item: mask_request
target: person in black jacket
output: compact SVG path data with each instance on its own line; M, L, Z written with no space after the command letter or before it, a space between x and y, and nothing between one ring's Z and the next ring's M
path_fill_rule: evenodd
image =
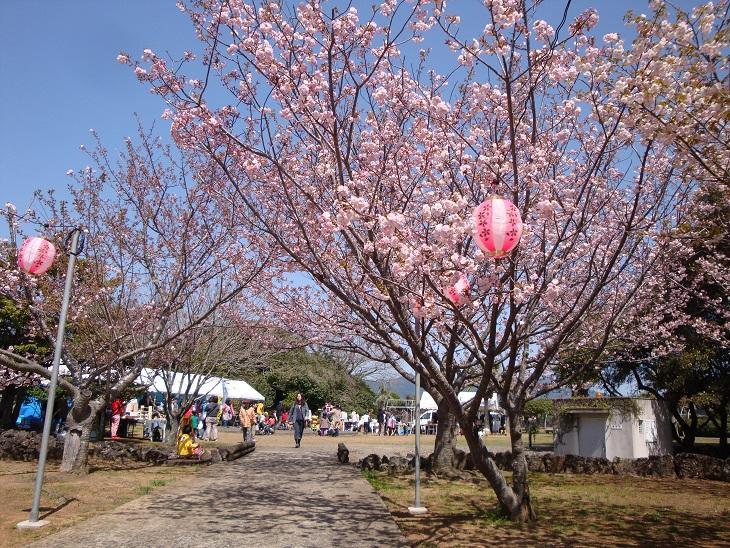
M385 435L385 431L386 415L384 410L381 407L378 412L377 418L378 424L378 435L381 436Z
M217 417L219 410L218 396L211 396L205 406L206 417L205 420L206 426L204 438L205 441L216 441L218 437L217 425L218 419Z
M288 423L293 424L295 443L295 447L300 448L301 440L303 434L305 421L309 411L308 405L307 404L301 393L297 393L296 399L289 412Z

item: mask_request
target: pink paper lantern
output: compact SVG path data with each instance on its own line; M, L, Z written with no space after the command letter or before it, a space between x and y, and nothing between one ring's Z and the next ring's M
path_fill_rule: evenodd
M496 258L503 257L516 247L519 242L523 228L520 212L511 201L494 196L489 198L478 206L473 212L474 222L474 237L477 244L484 252Z
M470 285L467 278L462 274L457 282L453 285L447 288L445 292L446 296L456 305L460 305L465 302L470 289Z
M18 265L20 269L29 274L40 275L44 273L49 269L53 262L56 254L56 249L50 242L42 238L36 237L31 237L24 242L19 252L18 259Z

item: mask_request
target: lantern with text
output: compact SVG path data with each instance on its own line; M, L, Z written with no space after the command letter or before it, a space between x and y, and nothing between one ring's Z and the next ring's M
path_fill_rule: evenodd
M470 289L470 285L467 278L462 273L458 280L451 286L447 288L445 292L447 297L456 305L462 305L465 301Z
M481 250L495 258L501 258L514 249L519 242L523 228L521 217L519 210L511 201L494 196L489 198L478 206L473 212L474 222L474 239Z
M18 256L18 265L20 269L29 274L40 275L44 273L49 269L53 262L56 254L56 249L50 242L42 238L36 237L31 237L26 240L20 249Z

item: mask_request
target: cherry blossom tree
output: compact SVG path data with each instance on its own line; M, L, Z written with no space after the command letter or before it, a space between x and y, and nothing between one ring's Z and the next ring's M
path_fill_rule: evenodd
M490 482L505 513L515 520L533 519L520 419L525 402L584 375L641 311L647 331L668 310L660 303L648 304L646 287L659 282L668 258L683 251L665 230L684 219L684 205L693 189L692 174L675 170L672 144L633 132L627 106L617 103L602 75L616 66L607 54L617 39L612 34L598 40L589 34L599 17L594 10L550 23L538 18L539 1L487 0L478 30L461 27L460 16L447 10L446 2L386 1L361 14L352 5L342 10L312 1L289 7L270 2L200 0L187 7L203 49L174 62L145 49L140 64L123 52L117 59L133 66L137 77L165 99L174 138L183 149L212 161L218 174L209 191L222 204L236 204L239 222L251 228L289 260L288 268L321 290L326 298L309 300L296 310L336 335L343 347L396 368L406 376L416 370L463 431L477 467ZM485 255L473 242L472 210L493 193L511 199L526 222L519 249L498 261ZM476 402L496 390L508 415L514 466L510 485L474 431L479 406L459 404L458 392L465 384L477 387ZM418 45L445 41L456 63L439 71L430 65L431 53ZM449 288L463 279L459 299L449 298ZM572 359L575 348L586 349L580 360Z
M72 396L74 404L68 415L62 470L83 472L86 468L89 438L94 423L109 402L129 388L160 351L185 334L211 320L221 306L247 310L246 301L255 299L259 285L269 287L271 278L270 255L258 251L265 248L233 223L232 211L221 207L204 189L211 175L206 166L184 161L150 135L140 132L140 144L128 140L124 151L115 159L99 142L90 155L96 168L88 167L73 175L77 183L71 187L72 204L38 196L39 209L20 218L10 209L11 223L20 231L20 222L43 218L44 234L60 247L68 226L84 226L86 233L86 249L75 276L67 338L62 359L68 372L59 378L59 385ZM3 292L29 312L34 332L53 343L56 317L63 281L63 257L57 267L47 276L35 278L22 274L11 260L3 263L1 272ZM50 378L50 368L10 349L1 349L0 364L15 371L27 372Z
M235 304L220 307L205 322L190 329L170 344L155 353L151 367L162 380L166 388L165 401L167 420L166 427L171 434L168 439L173 443L176 439L175 433L183 416L198 397L205 395L206 386L212 377L241 378L248 372L262 368L268 360L283 352L306 345L308 341L296 335L282 331L281 326L274 323L269 310L258 310L251 307L245 310ZM199 311L185 309L183 317L198 317ZM188 323L176 317L174 322L177 326Z
M727 58L728 38L728 1L702 3L688 12L668 2L654 0L648 15L629 13L627 19L637 35L627 49L617 34L610 35L611 46L599 53L613 64L613 70L606 74L612 85L608 93L612 100L626 107L627 125L642 133L644 138L667 143L674 147L675 168L690 171L694 177L706 184L720 185L726 189L730 175L730 144L728 137L727 103L730 98L730 76Z

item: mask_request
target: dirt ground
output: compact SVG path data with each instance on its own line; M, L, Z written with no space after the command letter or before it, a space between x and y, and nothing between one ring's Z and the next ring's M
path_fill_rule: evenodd
M397 455L404 456L410 452L414 452L414 436L378 436L373 434L351 433L344 433L337 437L321 437L311 432L306 432L302 444L303 448L336 454L338 443L344 442L350 452L350 461L356 461L372 453L391 456ZM278 431L272 435L256 435L257 449L261 449L293 446L293 432L286 431ZM507 451L510 447L509 437L503 435L485 436L484 441L490 451ZM219 429L219 444L238 443L241 439L241 432L237 428ZM427 455L433 451L435 436L431 435L421 435L421 451L423 455ZM535 443L544 445L552 443L552 435L540 434ZM457 437L457 444L460 448L468 450L463 437Z
M422 503L429 511L427 516L413 517L406 509L413 504L414 486L412 479L390 477L381 473L366 473L366 477L380 494L410 543L418 547L440 546L579 546L730 546L730 484L710 481L637 478L632 477L532 474L531 492L538 516L538 522L529 526L518 526L504 519L496 510L496 498L484 478L475 477L473 482L424 478L421 497Z
M38 530L20 531L15 528L16 523L27 519L31 503L36 466L35 462L0 461L0 482L2 486L3 503L0 507L0 546L21 546L95 515L112 509L128 501L153 491L164 490L165 486L183 481L197 472L197 467L173 468L135 463L116 465L102 461L92 462L91 473L84 477L58 473L58 463L48 462L41 503L41 518L47 518L52 524ZM304 449L335 458L338 443L344 441L350 449L353 461L373 452L381 454L406 454L413 449L413 437L384 437L348 434L335 438L323 438L307 431L303 443ZM273 435L257 437L257 451L265 451L294 445L292 431L280 431ZM202 443L207 446L238 443L241 437L240 429L222 429L217 443ZM423 436L423 450L433 447L433 436ZM135 437L129 443L149 443Z
M378 473L368 473L366 477L381 496L409 541L415 546L474 546L504 543L513 546L609 545L614 546L663 545L730 546L730 484L695 480L677 480L599 476L532 474L531 492L540 520L531 526L515 526L496 513L496 499L484 478L476 476L470 481L452 482L424 477L422 501L429 509L428 517L412 517L406 510L413 502L413 478L394 478ZM17 531L14 524L28 518L36 463L0 461L0 475L4 503L0 508L0 546L19 546L151 492L164 492L169 485L187 481L197 473L198 467L180 469L132 463L116 467L108 463L93 463L91 474L82 477L58 473L58 463L49 463L43 494L41 515L51 520L51 525L37 531ZM404 455L413 451L414 436L390 437L347 433L336 438L322 437L306 432L301 452L334 459L338 443L344 442L350 451L351 463L369 454ZM270 452L275 459L279 449L294 446L292 431L280 431L272 436L257 436L257 454ZM490 450L501 451L510 448L507 436L492 436L484 439ZM242 435L238 429L222 429L217 445L237 443ZM427 455L433 448L434 436L421 436L422 452ZM543 435L536 442L545 445L552 438ZM466 448L462 437L458 445Z
M183 469L134 463L117 466L107 463L93 463L90 474L83 476L58 473L58 463L48 462L41 500L41 519L47 518L51 523L42 529L21 531L15 528L16 523L28 519L34 485L36 462L0 461L0 479L3 503L0 507L0 546L21 546L99 513L110 510L128 501L151 492L164 489L168 484L178 484L196 471L195 467Z

